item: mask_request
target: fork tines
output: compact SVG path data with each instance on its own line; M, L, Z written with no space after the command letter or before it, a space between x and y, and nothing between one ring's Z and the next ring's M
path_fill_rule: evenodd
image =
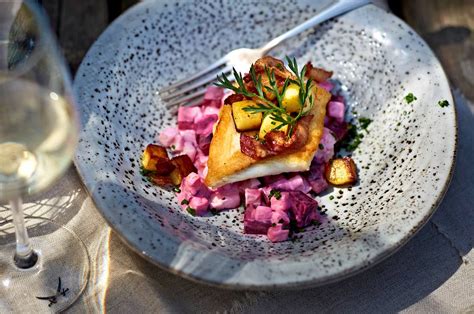
M206 68L196 73L166 87L159 91L161 98L165 103L167 108L171 108L180 105L194 105L202 98L209 84L216 80L217 75L223 74L227 76L231 73L232 67L227 62L227 58L223 57Z

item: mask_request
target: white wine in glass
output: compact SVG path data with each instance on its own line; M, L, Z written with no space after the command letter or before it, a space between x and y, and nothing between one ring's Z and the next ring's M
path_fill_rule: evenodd
M89 257L84 243L70 230L46 218L38 217L27 217L28 224L35 236L29 237L22 208L22 198L44 190L63 174L70 164L77 139L77 123L69 73L45 16L35 2L0 0L0 204L8 204L11 211L11 221L15 228L15 243L3 244L0 240L0 312L36 312L42 309L60 311L70 306L84 290L89 277Z

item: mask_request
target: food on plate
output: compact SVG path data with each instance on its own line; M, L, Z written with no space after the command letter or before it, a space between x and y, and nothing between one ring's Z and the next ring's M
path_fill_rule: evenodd
M307 63L300 71L294 59L287 59L288 69L281 60L266 56L256 61L247 74L242 75L234 70L235 84L224 76L218 78L219 83L208 88L200 105L188 107L183 106L178 109L177 126L165 129L158 136L159 145L151 144L146 147L142 159L142 172L152 183L162 186L179 186L176 191L177 200L183 210L194 216L206 216L241 206L245 207L243 232L249 234L265 234L273 242L285 241L312 224L318 224L321 220L317 202L309 193L319 194L327 189L329 185L344 185L356 183L357 177L355 164L350 157L334 158L335 151L357 128L345 120L346 105L342 96L331 94L334 85L328 80L333 73ZM366 129L370 121L366 119L358 124ZM170 159L164 149L168 149L174 157Z
M172 172L175 168L168 156L166 148L158 145L149 144L144 151L142 158L142 165L145 170L150 171L156 172L156 174L162 175L166 175Z
M338 158L332 159L326 164L325 169L325 177L328 182L333 185L338 186L356 183L357 179L357 175L356 166L352 158L348 157Z
M148 144L142 155L142 166L141 170L143 174L149 178L151 182L159 186L178 185L181 183L182 179L191 173L197 171L192 161L188 155L182 155L174 157L170 160L167 151L165 147L153 144Z
M176 168L170 173L170 177L174 185L178 185L181 184L182 180L191 173L196 172L197 170L188 155L180 155L171 159L172 164Z
M244 107L251 115L265 113L259 129L258 136L245 134L238 131L230 106L225 104L221 110L219 120L211 142L208 163L208 172L204 182L209 186L213 187L257 177L309 170L310 165L316 151L323 132L326 106L331 97L330 93L323 88L313 84L311 79L305 79L303 72L299 72L295 62L289 62L294 74L287 70L281 61L270 57L265 57L258 60L250 70L249 76L242 77L235 73L239 88L235 87L233 91L257 102L255 106ZM283 100L292 81L298 81L298 112L288 112L283 105ZM271 101L263 91L265 86L267 90L272 90L276 104ZM232 88L232 84L223 78L220 85ZM262 84L266 80L271 87ZM281 73L278 77L276 71ZM288 99L292 100L291 94Z
M263 113L250 113L244 110L244 108L252 107L256 107L258 105L254 101L250 100L243 100L241 101L237 101L232 104L232 114L235 124L236 129L239 131L246 131L251 130L258 129L262 123Z

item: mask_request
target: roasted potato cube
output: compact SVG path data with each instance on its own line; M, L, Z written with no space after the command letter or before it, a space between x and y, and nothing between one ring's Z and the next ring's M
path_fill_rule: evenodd
M262 123L260 127L259 136L260 139L264 139L266 134L271 131L274 130L282 131L286 133L287 133L288 129L288 125L286 125L278 129L277 128L283 123L273 120L270 115L266 115L263 119Z
M262 122L262 113L251 113L244 110L245 107L255 107L256 103L251 100L245 100L241 101L237 101L232 104L232 112L234 120L237 130L242 131L250 130L254 129L258 129Z
M325 167L325 176L327 181L331 184L337 186L352 184L357 181L357 171L356 166L352 158L348 157L340 158L333 159L328 162Z
M170 176L171 175L160 175L154 174L149 176L149 179L153 184L164 187L167 186L172 186L173 184L173 182Z
M188 155L181 155L171 159L171 163L175 166L175 169L170 173L170 177L174 185L180 185L183 178L190 174L192 172L196 172L197 174L197 170Z
M293 112L299 112L300 108L301 108L300 104L300 100L299 96L300 88L298 85L291 83L293 84L289 84L283 96L282 103L282 104L286 111L290 113Z
M174 166L169 159L165 148L159 145L149 144L145 149L142 158L142 165L145 170L151 171L155 172L160 175L166 175L170 173L174 168Z

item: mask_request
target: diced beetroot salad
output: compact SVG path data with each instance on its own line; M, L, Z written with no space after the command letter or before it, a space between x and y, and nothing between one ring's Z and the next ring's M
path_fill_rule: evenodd
M186 154L190 157L197 169L197 173L192 173L182 180L177 197L182 208L193 215L202 216L228 209L238 208L241 204L245 204L244 225L244 233L251 234L266 234L273 243L288 240L292 228L303 228L320 220L317 201L307 195L311 191L321 194L328 186L324 174L324 165L334 156L334 144L346 133L347 125L344 121L345 109L344 100L339 96L333 96L328 105L323 135L309 171L305 172L263 177L225 185L215 189L209 188L204 184L204 179L207 173L207 162L214 124L218 121L219 111L227 94L220 88L212 86L207 89L203 101L197 106L178 108L178 127L170 127L161 132L158 137L160 143L170 149L174 155ZM334 85L327 81L320 84L326 90L331 91Z

